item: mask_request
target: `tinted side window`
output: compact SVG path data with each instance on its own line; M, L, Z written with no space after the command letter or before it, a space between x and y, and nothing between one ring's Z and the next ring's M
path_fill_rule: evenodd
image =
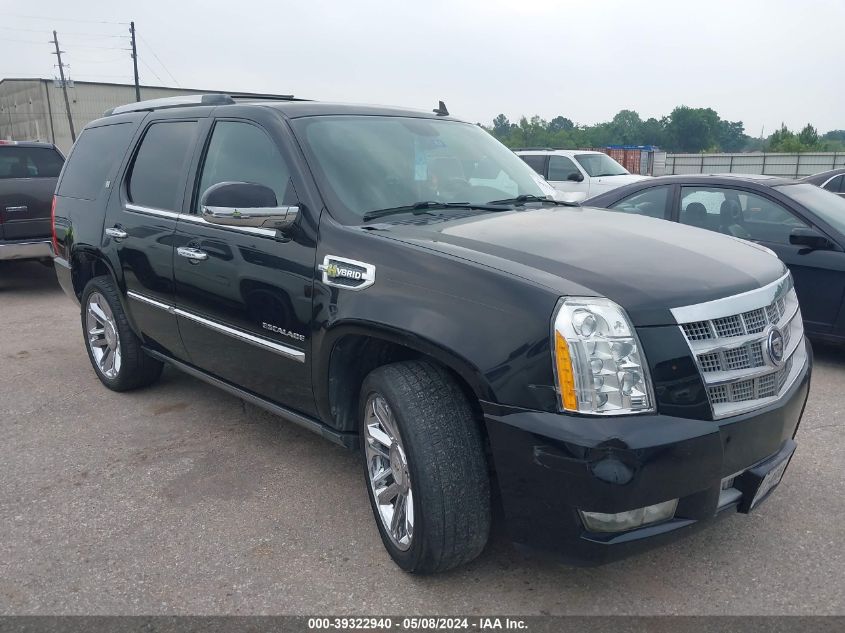
M145 133L132 167L128 182L128 193L130 201L140 205L161 209L177 211L181 209L185 173L185 169L193 148L198 123L194 121L164 121L152 124Z
M665 212L670 186L658 186L641 191L631 195L621 200L610 207L611 210L646 216L661 219L665 219Z
M214 184L235 181L257 183L275 190L278 205L289 205L296 204L296 198L291 185L289 170L281 155L268 135L261 129L249 123L228 121L220 121L215 124L203 164L198 193L194 207L196 211L203 193Z
M806 223L781 205L762 196L747 191L723 188L710 188L685 187L682 189L680 222L716 231L739 238L781 244L789 244L789 237L792 230L797 227L807 227Z
M845 176L840 175L833 178L829 182L824 185L824 189L836 193L843 192L843 179Z
M726 200L724 192L718 189L703 189L691 187L683 187L681 195L681 208L679 216L680 223L720 232L720 212L722 203Z
M59 153L51 148L5 146L0 148L0 179L19 178L40 178L58 177L64 161Z
M101 192L106 191L105 183L112 171L123 157L135 126L129 123L123 123L85 129L74 145L58 188L58 195L89 200L95 200Z
M569 176L573 174L581 175L580 171L573 161L567 157L555 155L551 155L549 161L549 172L548 181L563 181L568 180Z
M520 158L540 175L545 177L544 171L546 158L546 155L520 155Z

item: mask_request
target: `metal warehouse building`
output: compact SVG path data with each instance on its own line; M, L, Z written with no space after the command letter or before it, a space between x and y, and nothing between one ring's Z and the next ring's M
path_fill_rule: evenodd
M66 154L73 146L65 103L60 81L51 79L16 79L0 79L0 140L39 140L53 142ZM69 81L67 89L73 123L77 135L87 123L102 116L105 110L135 101L135 87L131 84ZM147 99L204 93L225 92L218 90L183 89L151 86L141 86L141 99Z

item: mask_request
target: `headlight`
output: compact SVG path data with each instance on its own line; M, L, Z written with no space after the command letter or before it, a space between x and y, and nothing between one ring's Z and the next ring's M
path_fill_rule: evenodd
M647 366L637 335L624 310L609 299L588 297L567 297L560 300L553 322L554 360L558 392L562 409L587 414L625 414L646 412L654 409L653 392Z

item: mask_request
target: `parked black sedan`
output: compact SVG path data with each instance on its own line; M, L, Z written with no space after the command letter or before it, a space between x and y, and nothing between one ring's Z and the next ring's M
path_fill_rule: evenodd
M604 207L612 210L674 221L756 242L773 250L790 267L799 298L807 334L817 339L845 344L845 198L806 182L763 176L735 175L676 175L649 179L615 189L584 202L584 206Z
M845 197L845 168L838 168L817 173L807 177L803 178L803 182L814 184L840 196Z

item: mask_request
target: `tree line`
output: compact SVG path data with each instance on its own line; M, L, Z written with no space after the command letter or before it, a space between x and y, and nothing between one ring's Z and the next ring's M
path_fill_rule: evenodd
M822 135L809 122L801 131L793 132L784 125L766 138L754 137L746 134L743 122L723 120L713 108L694 108L679 105L667 116L643 120L636 111L625 109L616 114L611 121L590 125L578 125L565 116L557 116L548 121L538 116L522 117L514 124L503 114L496 115L491 126L483 126L495 137L509 147L551 147L568 149L594 147L605 147L609 145L655 145L668 152L677 153L763 151L780 152L845 151L845 130L834 130Z

